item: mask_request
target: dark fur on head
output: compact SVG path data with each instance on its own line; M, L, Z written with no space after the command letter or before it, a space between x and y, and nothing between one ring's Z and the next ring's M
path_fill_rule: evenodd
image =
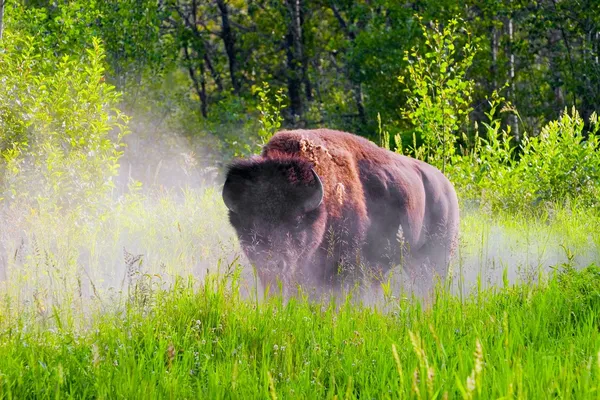
M289 206L302 209L306 201L315 194L315 188L322 186L318 177L313 171L312 163L296 158L269 160L255 158L247 160L239 160L230 165L224 189L225 199L230 210L252 212L268 212L270 217L280 217L282 212L288 214L297 210L287 208L282 210L278 201L289 201ZM258 197L262 197L262 201L256 203L243 201L244 197L259 190Z
M255 265L262 282L275 287L277 277L289 285L294 277L301 258L310 258L322 240L325 228L324 211L320 205L323 196L321 182L312 169L312 163L297 158L275 159L253 159L236 161L229 168L223 191L223 197L229 209L229 219L236 232L245 253Z

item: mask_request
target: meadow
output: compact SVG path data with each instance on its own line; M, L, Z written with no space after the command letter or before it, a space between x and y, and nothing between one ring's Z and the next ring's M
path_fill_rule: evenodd
M2 398L385 398L599 398L600 367L600 268L592 264L597 259L600 219L578 207L559 207L538 217L463 209L460 250L452 267L454 278L438 289L433 306L424 308L408 287L392 282L375 296L358 291L313 303L303 298L264 297L250 266L245 265L226 219L226 213L216 189L185 190L180 197L168 192L128 198L90 233L77 232L70 221L49 221L47 216L30 216L32 229L18 255L10 261L0 306L0 391ZM74 235L85 239L72 246Z

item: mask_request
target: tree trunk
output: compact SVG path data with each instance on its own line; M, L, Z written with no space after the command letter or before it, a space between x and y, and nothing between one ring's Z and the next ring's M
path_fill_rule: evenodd
M302 76L304 85L304 89L307 101L310 102L313 100L313 90L308 71L309 69L309 61L306 52L302 51ZM310 18L310 15L305 15L304 11L301 10L300 15L300 26L304 27L306 17ZM303 33L302 36L302 50L304 48L306 37Z
M367 120L364 105L364 99L361 82L351 82L353 86L354 97L356 104L358 114L360 121L363 126L367 126ZM351 44L354 45L356 35L353 29L349 25L344 18L338 9L334 2L330 2L330 7L334 15Z
M208 45L209 44L205 43L205 48L207 48L207 50L204 55L204 60L214 80L217 87L218 92L222 92L223 91L223 87L220 75L219 74L214 67L211 59L208 53Z
M224 0L216 0L216 2L220 12L222 25L221 28L221 35L228 58L230 75L233 89L235 94L239 94L240 86L237 76L237 70L235 42L235 34L231 28L231 24L229 18L229 10Z
M201 73L200 79L196 76L196 72L191 60L191 58L187 46L184 46L184 52L188 68L188 72L193 84L195 90L200 99L201 103L201 112L203 117L207 118L208 114L207 111L208 107L207 100L206 88L204 76L204 66L205 65L201 64ZM203 59L201 62L204 63Z
M2 39L3 31L3 18L5 5L7 0L0 0L0 40Z
M312 85L308 72L308 60L305 56L302 64L302 72L306 97L307 101L310 102L313 100L313 93Z
M600 31L596 31L594 35L595 39L593 42L591 50L592 53L591 56L593 60L594 66L597 70L600 63L599 57L600 53Z
M509 46L509 67L510 81L511 83L509 91L509 95L514 102L515 95L514 91L515 77L515 56L513 51L514 35L513 19L511 14L508 20ZM520 140L519 133L519 129L518 120L517 116L513 113L511 113L509 119L513 134L514 137L517 142Z
M303 80L303 54L302 35L301 12L301 0L286 0L286 3L290 20L286 37L286 46L288 82L288 92L291 104L290 111L292 114L292 119L300 118L303 114L302 86Z
M570 42L567 36L567 34L562 22L562 17L559 13L557 5L557 0L553 0L552 5L553 3L556 18L560 30L561 36L565 46L567 55L567 59L569 64L570 70L570 74L571 82L575 81L575 70L573 60L572 52ZM571 89L573 106L577 105L576 91L572 87ZM569 90L568 86L566 90Z
M492 79L492 91L498 89L497 83L498 63L499 41L498 29L494 26L494 19L492 19L491 36L490 34L491 40L492 64L491 65L490 72Z
M366 126L367 122L364 106L362 86L359 82L358 84L355 84L355 89L354 91L358 114L360 121L363 126Z

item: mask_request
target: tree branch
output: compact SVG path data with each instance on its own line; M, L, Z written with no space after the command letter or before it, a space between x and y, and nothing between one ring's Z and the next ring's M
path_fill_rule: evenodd
M339 11L337 7L333 1L330 2L330 7L339 23L342 29L351 40L355 40L356 36L355 33L350 30L348 25Z
M188 71L193 83L194 88L200 99L201 103L201 112L203 117L207 119L207 98L205 84L203 76L201 76L201 82L199 82L195 72L187 46L184 46L184 53L188 66Z

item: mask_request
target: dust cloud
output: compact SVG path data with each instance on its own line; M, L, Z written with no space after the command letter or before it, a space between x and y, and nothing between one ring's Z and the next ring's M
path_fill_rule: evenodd
M69 292L68 298L97 298L108 303L144 280L146 288L169 286L177 276L193 276L201 281L208 271L226 272L238 266L243 266L242 289L246 294L255 292L256 277L239 247L220 195L225 157L217 139L209 135L188 137L173 133L154 123L134 118L131 126L133 133L125 138L126 145L112 195L100 217L81 220L62 219L65 209L55 215L32 215L32 210L19 208L17 204L3 211L3 222L0 234L0 287L4 290L21 286L20 298L47 296L55 300ZM596 240L575 241L555 230L540 225L533 228L512 226L504 220L496 220L485 213L475 210L461 210L462 220L459 246L451 265L451 291L467 295L480 282L483 287L502 286L506 275L509 282L535 281L541 271L548 273L555 266L568 262L578 266L585 266L598 259ZM408 282L399 267L391 271L392 293L397 296L418 292L419 282ZM364 299L368 303L378 302L382 295L381 287L378 293L367 293Z
M592 231L566 232L565 220L545 220L513 221L509 218L493 216L488 212L475 209L461 209L461 226L458 248L451 261L449 275L445 283L452 294L466 296L482 289L518 284L535 284L541 277L545 277L567 265L577 268L583 268L600 260L599 248L600 238ZM389 275L395 295L409 297L414 294L420 297L424 296L417 282L410 282L400 268L395 268ZM377 301L381 301L381 293L378 293Z
M93 210L82 204L70 204L59 209L36 209L36 189L41 185L29 172L15 192L32 193L30 204L10 200L10 193L0 194L7 199L0 210L0 291L32 303L34 299L43 299L46 304L77 299L98 299L107 304L116 303L136 286L148 290L169 287L178 276L193 276L201 280L208 271L225 271L243 262L220 195L224 158L217 139L208 134L186 137L170 130L159 122L135 116L130 123L131 133L124 138L124 151L112 192Z

